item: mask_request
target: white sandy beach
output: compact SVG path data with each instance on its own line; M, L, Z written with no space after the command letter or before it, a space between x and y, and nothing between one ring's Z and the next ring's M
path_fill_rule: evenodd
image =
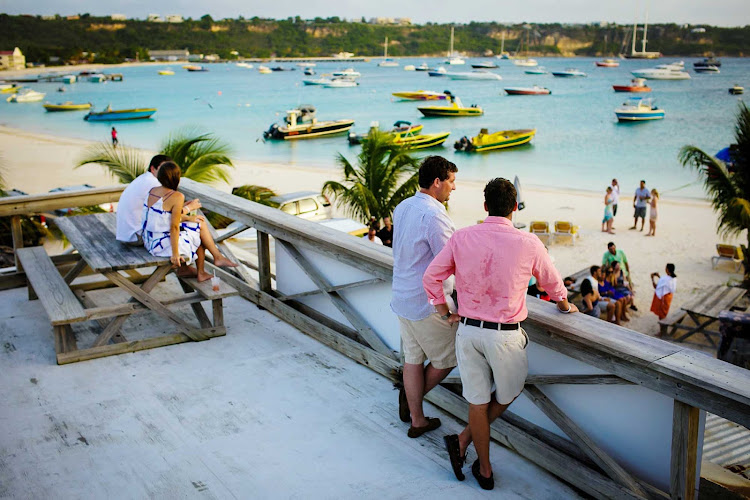
M524 186L526 209L518 213L516 221L528 224L531 220L546 220L552 225L555 220L569 220L580 227L580 238L574 247L568 242L553 242L548 248L563 276L594 264L600 264L608 241L613 241L627 254L636 287L636 303L639 309L626 327L654 336L658 331L657 317L649 311L652 295L649 273L656 271L663 273L666 262L674 262L678 278L678 289L672 305L672 311L693 298L708 286L741 279L741 275L731 272L730 266L722 265L712 271L710 258L715 254L715 244L723 241L716 233L716 217L706 201L662 197L656 238L645 237L648 227L648 220L644 232L627 230L632 224L632 193L636 186L622 187L619 211L615 221L615 236L600 232L604 194ZM87 183L96 186L112 185L116 183L100 166L92 165L74 169L76 161L91 142L82 140L47 136L0 126L0 150L5 169L4 176L8 187L32 193L42 193L56 187ZM247 184L264 185L280 193L302 190L319 190L325 181L338 178L337 171L241 161L236 164L230 185L218 185L218 189L229 192L232 186ZM458 227L469 226L485 216L482 206L484 183L461 181L460 163L457 187L450 200L450 214ZM144 163L154 152L143 151ZM732 240L725 243L740 244L740 240Z

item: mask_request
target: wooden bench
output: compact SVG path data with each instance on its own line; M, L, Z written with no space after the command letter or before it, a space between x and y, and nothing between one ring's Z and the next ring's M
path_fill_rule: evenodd
M17 249L16 254L24 269L29 289L30 299L38 297L53 327L56 353L60 353L76 349L75 338L70 327L72 323L86 321L88 317L86 311L70 288L65 278L61 275L43 247L38 246Z
M218 291L213 290L211 280L200 282L195 278L178 278L185 292L196 291L206 299L212 301L213 326L219 327L224 325L223 318L223 298L240 295L235 288L223 281L220 282ZM200 304L190 304L202 327L207 328L212 326Z
M680 324L684 319L687 314L683 309L677 309L668 314L663 320L659 320L660 330L659 336L672 335L677 329L676 325ZM671 326L672 328L671 332L668 331Z

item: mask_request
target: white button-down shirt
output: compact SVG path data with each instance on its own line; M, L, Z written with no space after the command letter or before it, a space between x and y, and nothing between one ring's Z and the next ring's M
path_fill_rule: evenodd
M393 312L399 316L412 321L418 321L426 318L436 311L429 303L422 282L425 271L434 258L443 248L448 240L455 231L455 227L442 204L434 198L418 191L414 196L401 202L396 208L393 215L393 255L394 259L391 308Z

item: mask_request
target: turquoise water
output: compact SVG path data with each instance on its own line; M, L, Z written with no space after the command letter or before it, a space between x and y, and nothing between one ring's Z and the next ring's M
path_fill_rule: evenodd
M120 68L106 71L123 73L125 81L100 84L85 82L68 85L68 93L55 92L61 83L36 83L28 86L48 93L47 101L92 102L96 108L158 107L153 120L116 123L121 143L155 150L170 132L185 126L216 133L232 146L236 159L337 169L333 158L340 152L353 161L359 149L349 146L344 136L296 142L263 142L261 133L284 116L284 111L300 104L316 105L319 119L355 118L354 131L365 132L373 120L386 129L398 119L425 124L423 133L451 131L445 146L418 154L441 154L458 164L461 178L475 180L518 175L525 184L602 191L612 177L619 177L625 193L642 178L661 191L683 197L698 197L703 192L692 174L677 163L678 148L689 143L713 153L731 143L738 98L726 92L735 82L750 88L750 60L725 58L719 75L691 73L691 81L649 81L656 104L666 110L666 120L618 125L613 111L631 94L614 94L611 84L628 84L631 70L673 61L621 61L620 68L597 68L591 58L540 58L539 63L551 71L573 67L589 73L587 78L556 78L550 75L527 75L509 61L498 61L502 81L455 81L402 70L405 64L421 64L425 59L402 59L400 68L380 68L373 62L349 64L362 73L359 87L334 89L302 85L302 70L261 75L257 71L228 64L208 65L210 72L191 73L174 64L175 76L158 76L159 66ZM85 123L82 112L46 113L40 103L12 104L0 101L0 123L31 131L94 140L109 140L109 123ZM483 117L453 118L422 118L416 102L395 100L390 92L421 89L440 91L449 89L467 105L477 103L486 111ZM455 152L452 144L464 135L473 136L483 127L492 131L517 128L537 128L537 134L531 145L509 150L474 155ZM531 86L535 84L551 88L551 96L506 96L502 88L509 86ZM319 63L315 71L320 74L345 67L339 63ZM455 71L470 71L471 58L464 67L456 66ZM697 59L684 59L687 68ZM433 67L439 61L426 59Z

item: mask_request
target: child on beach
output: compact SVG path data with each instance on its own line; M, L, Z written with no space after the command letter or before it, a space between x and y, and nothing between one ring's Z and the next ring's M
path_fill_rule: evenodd
M117 137L118 133L115 127L111 127L111 136L113 148L116 148L119 142Z
M614 231L612 230L613 220L613 206L615 202L615 199L613 195L613 190L611 186L607 186L606 193L604 199L605 208L604 213L604 217L602 221L602 232L606 232L614 235Z
M652 189L650 193L651 193L650 207L649 220L649 233L645 236L655 236L656 223L658 216L658 207L659 194L656 189Z

